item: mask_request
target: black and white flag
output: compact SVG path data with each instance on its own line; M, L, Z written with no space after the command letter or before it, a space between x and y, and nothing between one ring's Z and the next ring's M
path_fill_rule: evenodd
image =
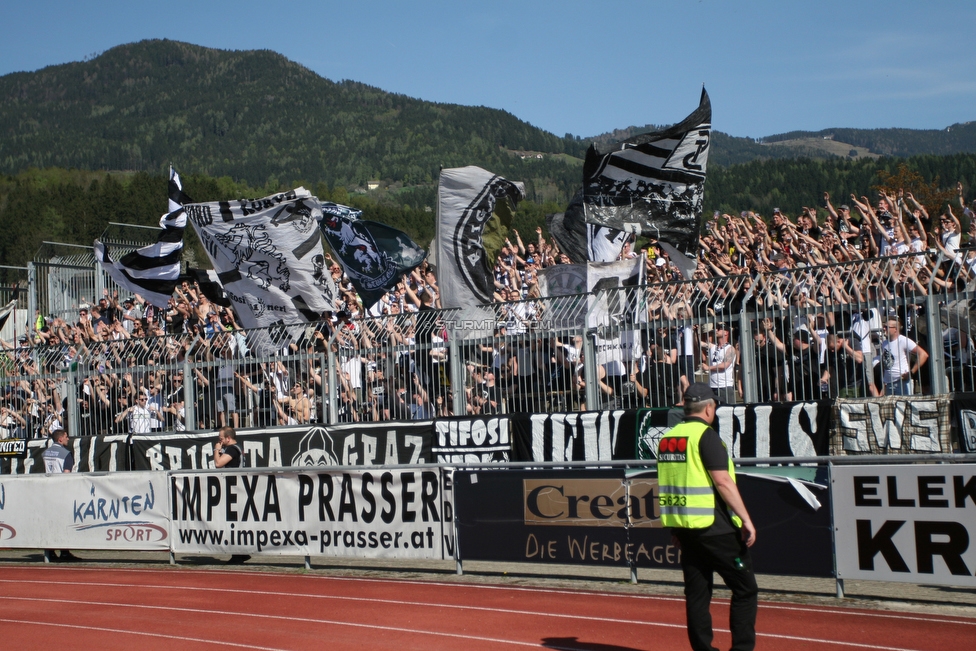
M364 308L369 309L387 292L393 289L402 277L409 273L423 262L427 253L406 234L385 224L361 219L362 211L339 204L328 202L321 204L322 213L321 230L347 276L362 300Z
M618 259L629 233L599 225L586 223L582 197L582 193L578 192L571 201L565 212L546 216L547 225L560 250L568 256L573 263L600 262L609 262Z
M16 308L17 302L16 300L11 300L8 304L0 308L0 331L2 331L6 324L11 314L13 314Z
M518 202L525 197L524 184L510 181L478 167L470 166L462 168L444 169L440 174L438 193L437 252L438 282L441 293L441 305L445 308L459 308L480 306L491 302L494 287L492 271L495 261L488 259L483 239L486 224L498 213L505 213L510 216Z
M146 301L160 308L165 308L179 280L186 218L183 206L193 201L184 194L178 173L171 167L168 188L168 212L160 218L161 231L156 243L130 252L117 261L113 261L106 246L100 241L95 239L94 248L96 258L117 284L133 293L141 295Z
M587 326L595 329L596 361L607 370L608 375L626 375L632 362L641 356L641 342L640 333L647 318L646 306L642 298L643 294L636 289L645 283L646 257L603 263L589 263L586 268L588 297Z
M699 107L680 123L664 130L641 135L620 144L616 150L601 154L592 145L588 151L584 165L583 203L587 222L651 237L672 244L684 255L693 257L697 254L704 185L710 138L711 108L707 93L703 88Z
M187 204L185 210L211 260L225 293L232 303L243 327L248 329L275 326L292 326L318 320L322 312L334 310L330 288L324 281L328 275L319 228L322 213L318 199L302 187L294 190L259 199ZM259 355L271 353L264 345L254 342ZM284 340L274 339L275 346Z
M193 268L187 268L187 276L199 285L200 289L206 298L211 302L220 306L229 308L234 307L224 291L222 285L216 272L212 270Z

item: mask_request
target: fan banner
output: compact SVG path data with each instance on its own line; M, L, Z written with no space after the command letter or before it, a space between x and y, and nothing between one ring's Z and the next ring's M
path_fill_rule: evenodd
M186 220L184 204L192 202L183 191L180 177L174 169L170 168L170 177L168 185L168 212L160 218L161 231L156 243L126 254L118 261L112 260L107 245L95 239L94 248L96 258L117 284L131 292L142 296L146 301L159 308L166 308L179 280Z
M620 144L618 149L601 154L591 145L584 164L583 202L586 221L619 230L640 234L670 243L686 256L694 258L698 251L700 224L711 129L711 107L708 95L703 88L699 107L680 123L662 131L642 134Z
M423 262L427 253L405 233L381 223L361 220L362 211L333 203L324 203L320 205L323 213L321 229L343 270L361 298L365 309L369 309L386 293L395 287L402 277L409 273Z
M241 326L247 329L301 324L319 320L323 312L334 310L334 290L327 270L319 227L323 215L318 200L302 187L260 199L187 204L184 208L206 251L228 298L232 302ZM277 349L276 345L263 346L257 341L257 355L272 355Z
M246 458L246 466L250 468L319 467L354 465L387 465L429 463L434 461L432 450L433 436L432 421L368 423L341 425L324 425L316 424L284 428L260 429L241 429L237 431L237 440ZM131 436L133 470L213 469L213 446L218 438L214 431L203 432L136 435Z
M508 224L518 202L525 197L524 184L512 182L478 167L470 166L465 168L443 169L440 174L438 193L437 240L438 283L441 291L441 305L445 308L475 307L491 302L494 289L492 270L496 260L489 259L483 239L486 226L494 219Z

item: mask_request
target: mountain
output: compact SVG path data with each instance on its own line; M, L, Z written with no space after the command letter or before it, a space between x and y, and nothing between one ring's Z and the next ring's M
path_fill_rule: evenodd
M762 142L772 145L799 139L813 139L825 142L836 141L850 144L851 146L863 148L877 155L904 157L929 154L942 155L976 152L976 121L952 125L942 130L919 130L892 128L884 129L861 129L839 128L812 132L798 131L765 137Z
M162 172L170 162L186 172L232 177L259 186L271 180L325 182L331 186L365 187L370 179L408 186L433 183L440 168L475 164L526 183L530 197L539 200L569 196L579 183L585 143L547 133L502 110L427 102L350 81L332 82L272 51L223 51L167 40L151 40L116 47L93 59L0 77L0 172L12 174L29 166Z
M709 165L727 166L765 160L806 158L821 159L840 157L854 160L884 156L903 157L926 155L949 155L963 153L976 153L976 122L950 125L944 130L880 129L856 129L844 128L828 129L816 132L796 131L769 136L759 139L736 137L713 129ZM605 146L613 142L663 128L654 124L641 127L633 126L585 139Z
M604 149L621 140L661 127L630 127L587 139L555 136L503 110L428 102L351 81L333 82L272 51L224 51L168 40L150 40L116 47L93 59L0 77L0 174L15 175L26 169L120 170L162 176L170 162L184 173L272 190L302 183L323 196L331 190L365 190L380 185L369 194L380 208L386 201L426 212L433 207L433 187L440 168L477 164L509 178L525 182L528 198L534 202L533 224L541 222L543 213L563 207L581 183L582 159L590 142ZM976 122L940 130L846 129L779 134L756 140L713 131L709 163L714 171L757 161L833 160L841 164L879 156L911 156L976 152ZM705 200L725 205L710 183ZM768 175L769 167L750 168Z

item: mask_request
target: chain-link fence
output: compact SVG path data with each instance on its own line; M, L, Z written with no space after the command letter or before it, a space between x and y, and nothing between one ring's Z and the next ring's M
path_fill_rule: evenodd
M353 320L346 317L310 324L232 332L219 323L201 323L190 329L167 327L165 313L145 324L146 337L118 331L94 341L63 320L53 343L5 351L2 405L9 411L0 426L27 436L42 433L47 406L60 401L59 420L84 433L96 433L213 428L225 424L247 427L272 427L290 424L425 419L455 415L626 409L672 406L691 382L707 381L727 404L969 391L974 385L971 302L975 287L964 267L912 254L853 263L786 269L758 275L708 278L490 305L474 310L429 310Z

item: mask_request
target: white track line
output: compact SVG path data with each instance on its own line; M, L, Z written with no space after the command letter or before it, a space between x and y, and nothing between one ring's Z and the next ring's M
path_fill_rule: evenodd
M685 630L685 624L671 624L641 620L637 621L612 618L537 612L495 608L479 608L472 606L458 606L417 602L345 597L341 600L360 601L383 604L454 608L484 612L535 616L653 627ZM224 611L208 611L215 615L240 616L264 619L357 627L398 632L475 640L538 647L534 643L404 628L303 617ZM99 606L113 608L128 608L195 613L200 613L197 609L158 605L89 601L64 599L0 596L0 600L53 603L77 606ZM883 651L920 651L915 649L788 635L757 632L757 637L816 643L835 646L872 649ZM209 590L235 593L239 592L262 595L326 598L331 598L323 595L310 595L257 591L233 590L217 588L192 588L196 590ZM122 587L143 587L147 589L168 588L177 589L177 586L130 586L121 583ZM82 584L94 587L120 587L115 584ZM731 633L728 629L717 628L716 632Z
M269 572L238 572L201 570L193 575L222 576L263 576L277 578L286 577L305 580L357 582L381 584L393 583L409 585L442 587L565 595L582 595L640 600L684 603L684 598L653 595L632 595L606 592L491 585L392 579L388 580L352 577L330 577L284 574ZM976 626L976 620L948 619L944 616L927 616L914 614L874 612L827 606L809 607L762 602L762 609L838 614L853 617L863 617ZM228 592L263 594L274 596L292 596L355 600L364 598L302 593L238 590L227 588ZM83 582L72 582L72 584L112 587L144 587L142 584ZM173 576L171 571L132 569L114 569L110 571L130 572L163 576ZM63 586L63 581L53 581L0 579L0 583L47 583ZM152 587L163 589L216 590L220 588L157 585ZM389 601L385 603L412 605L439 605L413 602ZM90 569L76 567L63 569L92 573ZM729 599L714 599L712 603L729 604ZM454 604L442 604L446 608L464 608Z
M207 614L220 615L237 618L244 617L269 620L296 622L306 624L310 623L385 631L397 633L412 634L465 640L506 644L516 646L526 646L534 648L541 648L539 643L479 636L380 625L314 618L264 614L236 611L220 611L208 610ZM116 608L130 608L171 611L184 613L201 614L198 609L164 606L155 606L124 603L100 602L60 599L40 599L26 600L22 601L35 601L82 606L86 605ZM63 624L49 624L45 622L0 619L0 623L6 621L27 624L70 626L77 628L123 633L128 633L132 631ZM160 634L144 633L142 634L205 642L211 641L194 638L183 638ZM240 644L223 642L223 644L247 648L266 649L248 644ZM270 649L267 651L286 651L279 649ZM673 626L684 630L685 626ZM5 596L1 599L11 599Z
M358 597L320 595L248 590L235 590L216 588L180 588L176 586L139 586L149 589L169 588L173 589L222 592L266 596L325 599L397 606L403 606L460 610L469 610L509 615L519 615L545 618L566 619L641 626L657 626L685 628L685 624L669 624L627 619L613 618L602 616L576 615L480 606L474 605L470 606L451 604ZM88 603L107 606L127 606L135 608L150 608L198 611L167 606L138 605L125 603L117 604L64 599L19 597L0 595L0 600L31 601L49 601L55 603L64 603L81 604ZM84 584L93 587L128 587L109 584ZM302 621L318 621L299 618ZM268 617L277 617L273 615L261 615Z
M187 569L185 571L210 576L247 576L286 577L305 580L385 584L390 583L424 586L438 586L478 590L524 592L564 595L586 595L633 600L679 602L683 603L685 598L656 595L627 594L594 590L581 590L483 584L391 578L387 579L366 577L328 576L283 573L264 571L246 571ZM928 616L914 615L910 618L897 613L877 612L825 605L806 609L799 605L784 605L778 602L760 601L762 609L791 610L843 614L851 616L903 619L925 622L942 622L976 626L976 620L948 620L938 616ZM163 576L172 576L172 572L184 571L182 568L173 570L162 570L131 568L94 569L82 567L69 567L59 566L41 568L52 571L61 570L91 573L95 571L102 573L109 571L156 574ZM729 599L716 598L712 603L729 604Z
M837 614L843 614L886 619L891 619L933 623L957 624L967 626L976 626L976 620L948 619L944 616L936 616L928 617L896 613L868 612L851 611L829 607L822 608L816 607L790 606L762 603L762 609L773 609L789 611Z
M267 647L261 647L250 644L240 644L227 642L215 639L205 639L129 630L58 623L0 618L0 622L14 624L18 624L34 626L44 626L76 629L109 633L127 634L191 642L195 642L251 649L258 649L262 651L288 651L290 650Z

